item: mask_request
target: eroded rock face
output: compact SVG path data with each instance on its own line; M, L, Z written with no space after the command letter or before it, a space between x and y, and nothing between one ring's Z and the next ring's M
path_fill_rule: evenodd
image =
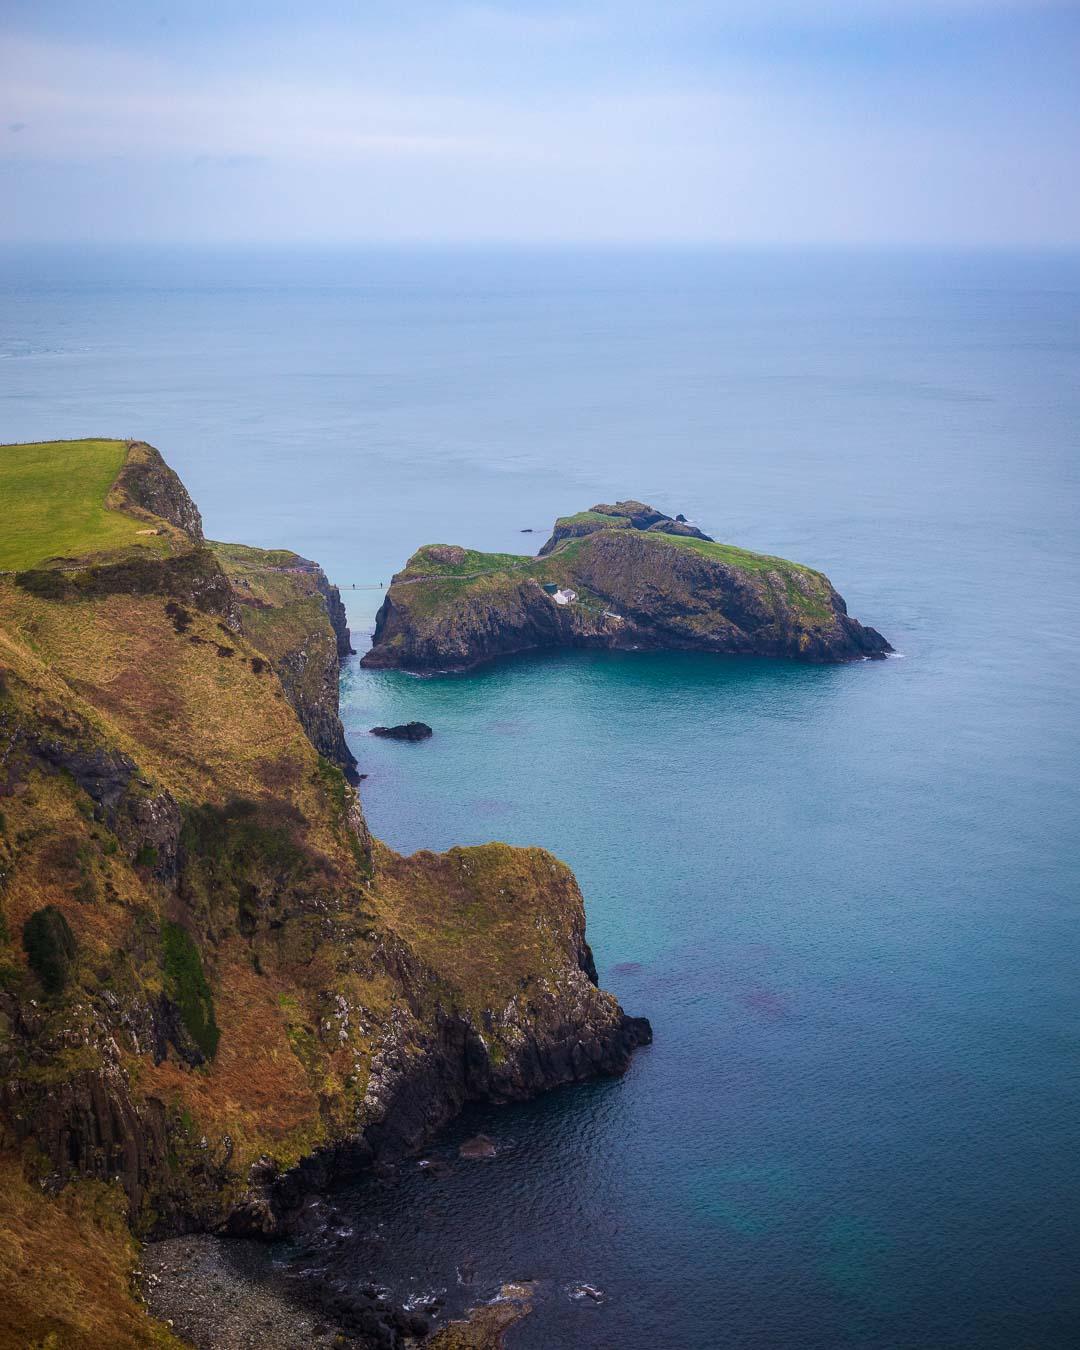
M116 1042L88 1020L85 1029L75 1030L76 1019L70 1019L67 1030L59 1033L49 1018L24 1011L15 998L0 994L0 1007L8 1022L9 1032L0 1050L0 1145L11 1147L32 1141L48 1161L47 1184L55 1190L74 1177L87 1177L104 1182L118 1177L136 1210L146 1200L153 1178L165 1165L167 1147L161 1103L136 1101L120 1063ZM78 1048L84 1061L93 1065L51 1078L44 1072L49 1064Z
M73 721L62 731L20 722L4 756L9 773L21 764L22 774L32 772L35 761L70 777L93 803L98 817L116 834L130 860L148 866L162 881L175 882L177 874L177 855L181 818L178 804L168 791L156 790L150 780L142 776L130 756L97 743L93 731L84 723Z
M338 708L338 687L340 672L336 653L332 656L325 641L314 640L282 653L273 664L286 696L296 711L305 731L315 748L328 759L342 767L351 781L356 781L356 760L348 746Z
M204 543L201 514L179 477L155 448L143 442L130 442L127 459L112 489L110 504L120 507L131 505L168 522L180 529L196 544Z
M652 520L656 513L638 503L620 503L597 521L578 522L584 532L567 535L544 557L512 560L475 554L467 576L446 574L434 549L421 549L395 577L377 617L372 649L362 659L363 666L429 673L466 670L500 656L552 647L693 650L722 654L774 656L823 663L881 657L893 649L881 634L849 617L845 603L823 574L797 564L717 544L678 522Z
M287 1173L266 1165L257 1171L248 1194L229 1219L230 1232L251 1235L273 1233L286 1224L313 1185L324 1186L360 1158L370 1162L395 1161L419 1148L470 1101L502 1103L525 1100L553 1087L625 1072L635 1049L652 1043L649 1020L626 1015L613 997L598 988L585 933L584 905L572 873L543 850L514 850L502 844L403 859L384 855L383 883L400 894L419 895L422 907L416 918L420 940L398 934L381 939L372 957L402 996L374 1040L365 1090L356 1107L349 1149L324 1151ZM545 956L530 956L521 974L510 980L501 1006L485 1006L492 995L445 997L445 979L436 963L443 958L439 915L422 902L425 890L445 898L452 914L463 900L486 907L494 894L519 911L523 941L529 929L545 928ZM347 999L335 1007L338 1027L363 1014L349 1007ZM490 970L481 952L477 965L485 981Z
M292 552L213 544L215 554L233 584L239 622L249 639L266 656L315 748L344 771L351 782L357 782L356 761L346 742L337 702L342 661L353 653L345 608L339 593L318 564Z
M325 601L328 615L337 643L338 656L341 660L356 653L351 644L351 634L349 629L346 610L338 587L330 582L321 568L313 564L316 569L315 574L316 586Z

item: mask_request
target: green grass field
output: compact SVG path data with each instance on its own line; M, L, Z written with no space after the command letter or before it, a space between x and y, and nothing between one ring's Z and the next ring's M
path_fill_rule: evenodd
M138 544L162 551L164 540L138 533L147 528L145 522L105 507L104 500L124 461L127 442L116 440L77 440L0 446L0 570L25 570L55 556L76 557Z
M669 535L661 533L659 537L663 543L696 553L733 567L755 572L777 571L784 572L797 572L821 579L823 575L804 565L780 557L760 554L731 545L684 536ZM648 539L656 536L646 535Z
M583 523L596 523L614 528L630 528L630 522L625 518L597 512L590 510L585 510L569 516L556 518L555 526L565 526Z
M536 560L529 555L515 555L504 553L488 553L470 549L461 549L461 559L455 562L440 561L431 554L431 549L444 549L455 546L439 545L427 545L418 550L408 562L406 570L407 574L452 578L457 577L465 578L478 574L516 569Z

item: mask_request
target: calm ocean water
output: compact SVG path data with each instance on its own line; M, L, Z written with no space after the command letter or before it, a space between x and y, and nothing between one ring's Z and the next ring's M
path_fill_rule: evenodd
M136 434L158 444L191 487L213 536L299 549L345 584L383 581L425 540L513 550L539 545L554 515L629 494L690 515L720 539L796 558L827 571L857 617L881 629L903 658L835 669L685 656L576 654L515 661L464 679L426 681L348 669L342 699L373 829L401 850L495 839L547 845L578 870L603 983L654 1024L656 1039L623 1080L560 1092L527 1107L473 1112L432 1152L451 1164L437 1179L416 1169L336 1195L334 1269L345 1278L377 1277L401 1295L443 1290L455 1310L514 1277L540 1280L536 1313L511 1334L510 1345L765 1350L1071 1347L1080 1343L1080 930L1077 911L1080 262L1076 257L484 253L80 256L28 252L0 254L0 439ZM432 723L436 737L418 747L374 740L367 727L417 717ZM481 1128L501 1145L493 1162L457 1162L455 1142ZM360 647L379 595L347 591ZM603 1291L603 1302L570 1297L581 1281Z

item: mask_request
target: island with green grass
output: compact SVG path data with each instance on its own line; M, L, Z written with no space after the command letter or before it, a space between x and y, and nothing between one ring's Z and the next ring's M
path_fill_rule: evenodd
M460 672L502 656L544 649L574 647L637 650L689 650L722 654L785 657L817 664L885 657L893 648L880 633L848 616L846 604L823 573L801 564L717 542L681 516L673 517L633 500L599 505L559 520L537 557L478 552L453 545L422 546L394 578L378 613L372 647L361 663L370 668L397 668L425 674Z

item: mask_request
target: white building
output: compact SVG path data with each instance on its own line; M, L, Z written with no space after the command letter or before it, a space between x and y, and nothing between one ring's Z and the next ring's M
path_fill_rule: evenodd
M552 598L558 605L567 605L577 600L577 593L571 589L560 589L555 591Z

